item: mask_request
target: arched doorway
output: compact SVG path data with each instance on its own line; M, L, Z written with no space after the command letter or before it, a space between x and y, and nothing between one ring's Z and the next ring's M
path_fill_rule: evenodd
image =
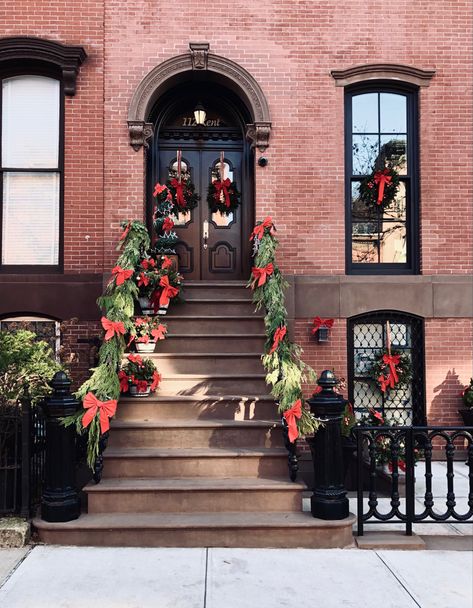
M205 79L205 73L201 73L198 79L194 73L193 78L172 88L156 102L150 113L149 121L153 126L153 137L148 155L147 177L148 221L151 222L154 203L152 193L156 182L165 183L177 168L177 150L182 151L182 170L190 175L200 199L199 205L194 209L175 218L175 227L179 240L175 250L179 256L179 268L185 278L193 280L241 280L249 276L250 266L250 247L248 236L254 223L254 153L246 136L246 125L251 122L251 114L237 95L218 82L210 82ZM227 215L211 212L207 200L208 186L217 173L223 151L225 177L236 183L241 195L241 203L238 209ZM202 103L206 111L206 120L204 126L195 124L193 111L198 102Z

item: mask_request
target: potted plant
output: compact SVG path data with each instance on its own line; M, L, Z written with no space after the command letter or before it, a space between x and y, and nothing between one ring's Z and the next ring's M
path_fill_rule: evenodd
M156 341L165 339L165 335L167 331L167 327L160 323L159 317L149 317L136 317L133 322L133 328L130 334L130 340L128 344L134 342L137 353L150 353L154 352Z
M157 254L154 256L149 256L141 260L136 273L136 279L139 292L139 301L143 314L148 315L156 314L165 315L167 311L170 301L178 296L180 292L182 277L176 270L171 259L166 255L161 255Z
M465 407L459 410L459 412L463 419L465 426L473 426L473 378L471 378L469 384L464 388L460 394L462 400Z
M158 372L154 363L151 359L144 359L139 355L128 354L127 361L118 374L120 383L120 391L136 397L146 397L157 389L161 380L161 376Z

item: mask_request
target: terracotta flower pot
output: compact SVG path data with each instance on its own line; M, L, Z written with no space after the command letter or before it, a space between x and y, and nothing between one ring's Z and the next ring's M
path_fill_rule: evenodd
M144 342L135 342L136 350L139 353L153 353L155 349L156 342L154 341L150 341L146 343Z
M148 384L147 389L146 391L142 392L138 392L137 387L136 385L130 385L129 388L129 394L130 396L144 398L149 396L150 394L150 384Z

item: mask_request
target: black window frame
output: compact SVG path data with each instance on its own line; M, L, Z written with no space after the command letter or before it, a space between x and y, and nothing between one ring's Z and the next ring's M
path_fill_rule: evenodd
M390 81L377 80L355 84L346 87L344 100L345 132L345 256L346 274L355 275L407 275L420 274L419 197L419 124L418 93L419 87L406 83L394 83ZM351 186L353 181L358 181L361 176L354 176L352 172L352 97L366 93L386 93L399 94L406 97L407 139L407 151L409 172L406 181L406 215L407 259L406 263L356 263L352 261L352 195Z

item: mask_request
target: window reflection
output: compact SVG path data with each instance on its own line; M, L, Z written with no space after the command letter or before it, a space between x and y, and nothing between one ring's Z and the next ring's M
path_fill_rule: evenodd
M191 221L192 217L192 210L190 210L185 212L181 211L173 215L173 219L175 226L184 226ZM181 159L181 175L183 179L188 179L191 175L190 168L187 162ZM169 168L169 179L177 178L178 174L178 164L176 158L171 164Z
M219 211L215 211L217 212L212 213L211 219L214 224L218 227L226 227L230 225L234 220L234 216L233 211L227 215L223 214ZM234 181L233 171L228 163L224 161L223 166L223 179L230 179L230 181ZM212 182L220 178L221 164L219 160L214 163L212 170Z

